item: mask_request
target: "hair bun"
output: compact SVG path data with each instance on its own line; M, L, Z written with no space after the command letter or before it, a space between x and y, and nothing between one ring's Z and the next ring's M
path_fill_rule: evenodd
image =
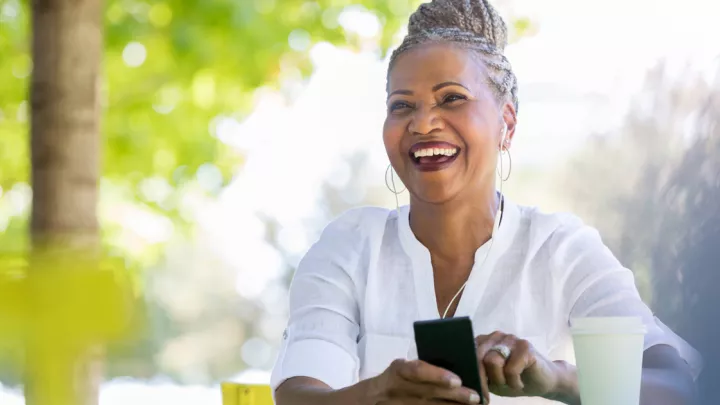
M507 44L507 28L505 23L492 5L486 0L433 0L429 3L422 4L410 17L408 29L410 35L415 35L424 32L430 32L444 30L457 30L475 35L483 38L502 52Z

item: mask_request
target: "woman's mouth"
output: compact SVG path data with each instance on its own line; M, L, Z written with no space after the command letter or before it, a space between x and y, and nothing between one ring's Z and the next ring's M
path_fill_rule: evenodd
M441 170L449 166L459 155L460 149L458 146L445 142L421 142L412 146L409 152L410 158L418 169L422 171L434 171Z

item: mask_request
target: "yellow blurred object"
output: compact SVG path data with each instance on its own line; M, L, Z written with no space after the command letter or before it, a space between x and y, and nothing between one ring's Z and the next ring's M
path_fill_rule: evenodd
M223 405L273 405L273 400L270 386L264 385L254 385L231 383L222 383L221 386L222 391Z
M19 338L39 337L47 344L57 347L76 346L88 346L120 339L129 335L134 312L132 287L122 261L118 259L86 260L75 257L53 257L49 259L38 255L29 260L21 257L0 255L0 338Z
M26 396L33 398L32 403L43 405L69 405L78 403L77 398L81 393L78 387L79 364L90 363L89 353L108 342L121 340L132 335L132 319L136 315L131 284L122 260L106 257L99 257L61 252L51 255L0 254L0 347L12 347L24 355L15 356L14 361L23 361L22 367L27 375Z

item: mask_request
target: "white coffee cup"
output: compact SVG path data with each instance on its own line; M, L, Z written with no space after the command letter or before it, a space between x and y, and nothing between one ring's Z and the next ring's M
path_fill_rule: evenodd
M647 330L640 317L590 317L571 319L571 326L582 405L639 405L640 394L644 338Z

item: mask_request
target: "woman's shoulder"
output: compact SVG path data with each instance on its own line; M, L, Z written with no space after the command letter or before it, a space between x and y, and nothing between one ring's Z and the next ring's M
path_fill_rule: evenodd
M523 225L530 239L530 243L548 248L552 251L556 251L570 243L575 244L576 242L584 244L588 242L595 244L601 240L598 231L593 227L585 223L578 215L568 212L546 212L535 206L519 206Z
M587 224L577 215L565 212L546 213L536 207L521 207L528 237L527 252L533 252L539 258L546 260L549 267L559 269L574 269L581 258L591 258L594 263L608 268L615 268L619 265L615 257L605 244L597 229Z
M578 216L569 212L547 212L536 206L518 204L518 208L521 216L526 226L534 230L543 231L544 233L551 234L558 231L566 231L572 229L580 228L586 226L583 220Z
M314 244L316 249L321 247L333 250L339 250L359 252L363 250L370 244L369 242L381 238L388 219L395 212L385 208L370 206L364 206L350 209L344 212L331 221L323 230L319 240Z
M386 208L374 206L363 206L349 209L345 211L336 217L326 226L325 231L331 230L343 232L351 232L358 236L368 236L369 233L373 233L378 228L383 228L392 211Z
M375 206L371 206L362 206L351 208L343 212L334 219L331 223L360 223L373 220L374 219L385 219L394 211L384 207Z
M373 254L373 246L377 245L382 238L382 234L391 211L380 207L360 207L345 211L330 222L323 230L319 238L310 248L300 263L298 270L299 274L308 271L315 272L341 268L354 275L360 263L365 261Z

